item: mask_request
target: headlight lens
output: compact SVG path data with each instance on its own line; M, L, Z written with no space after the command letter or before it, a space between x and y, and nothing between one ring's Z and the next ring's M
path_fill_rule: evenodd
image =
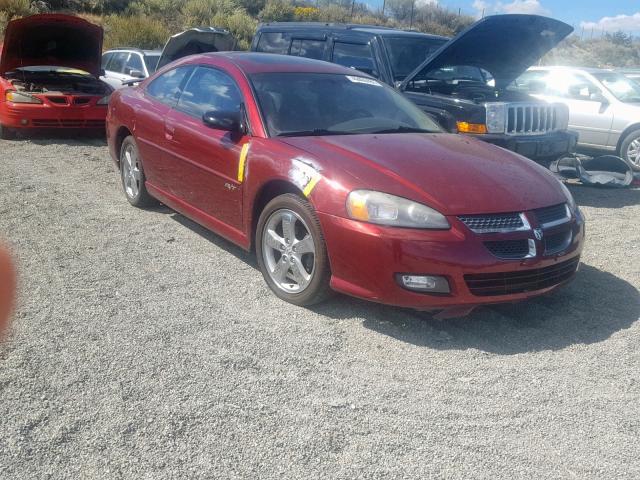
M103 97L99 100L98 99L97 105L107 105L109 102L111 94L110 94Z
M504 103L495 102L497 103L485 103L486 115L486 125L489 133L504 133L506 128L505 122L506 120L506 108Z
M574 199L571 193L567 187L560 181L559 181L564 194L567 200L567 204L572 213L575 213L575 211L577 207Z
M365 190L357 190L350 193L347 199L347 210L350 217L357 220L379 224L400 227L432 229L446 229L450 228L448 221L441 213L431 208L404 198L380 192Z
M5 95L6 101L17 103L39 104L43 104L41 100L37 98L27 94L14 91L7 91Z

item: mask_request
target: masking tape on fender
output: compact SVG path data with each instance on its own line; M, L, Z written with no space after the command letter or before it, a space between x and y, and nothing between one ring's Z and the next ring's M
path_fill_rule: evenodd
M249 149L249 143L245 143L242 147L239 160L238 171L237 178L238 182L242 183L244 179L245 169L246 160Z
M321 177L319 176L321 175L317 175L309 181L309 182L306 186L303 191L303 194L307 197L309 196L313 189L319 181Z

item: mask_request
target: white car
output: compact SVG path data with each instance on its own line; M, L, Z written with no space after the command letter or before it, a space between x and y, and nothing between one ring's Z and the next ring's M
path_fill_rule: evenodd
M124 86L124 82L136 79L143 79L155 72L161 52L156 50L142 50L134 48L123 48L110 50L105 52L102 57L102 70L105 72L101 79L116 89L120 88Z
M548 101L564 103L569 109L569 128L579 133L578 147L585 149L612 152L626 159L636 171L640 171L640 85L618 72L601 69L565 67L532 67L518 78L511 87Z

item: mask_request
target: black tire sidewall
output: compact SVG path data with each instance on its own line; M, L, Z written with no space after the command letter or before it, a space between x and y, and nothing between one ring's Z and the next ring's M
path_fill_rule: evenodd
M620 155L631 167L635 171L640 171L640 165L635 165L627 158L627 154L628 148L632 141L640 138L640 129L633 131L626 135L621 145L620 150Z
M294 194L284 194L275 198L268 203L260 215L256 230L255 241L257 260L261 273L272 291L280 298L290 303L301 306L313 305L322 301L330 295L329 281L331 275L327 251L323 233L318 219L312 206L305 200ZM304 221L313 237L315 249L315 262L313 276L309 285L305 290L299 293L288 293L279 288L270 277L265 264L262 247L263 232L268 219L275 212L282 209L288 209L299 215Z

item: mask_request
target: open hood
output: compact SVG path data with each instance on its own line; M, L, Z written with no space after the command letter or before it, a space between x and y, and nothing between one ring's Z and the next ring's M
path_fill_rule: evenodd
M572 27L560 21L546 17L534 15L513 14L488 16L473 24L441 47L404 80L400 87L402 90L418 74L447 66L465 65L483 68L494 76L497 88L504 88L572 32Z
M236 40L227 29L213 27L200 27L190 29L172 36L165 45L157 65L158 69L180 58L190 55L209 52L228 51L233 50L236 44Z
M67 67L82 70L96 76L100 75L103 35L103 29L79 17L59 14L43 14L29 16L9 22L6 28L0 61L0 75L20 67L41 66L50 66Z

